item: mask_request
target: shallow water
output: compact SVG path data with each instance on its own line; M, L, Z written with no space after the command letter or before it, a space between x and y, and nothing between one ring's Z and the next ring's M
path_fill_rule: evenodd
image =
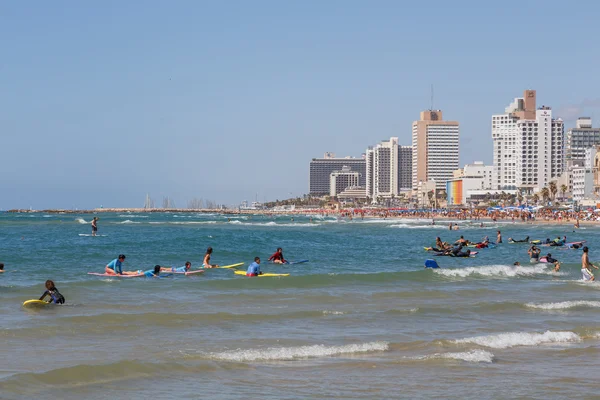
M59 397L69 399L147 398L264 398L268 399L341 398L555 398L595 396L597 389L592 371L600 370L600 326L597 315L600 304L600 284L580 282L580 250L551 249L553 256L564 262L559 274L543 264L529 265L526 244L503 244L494 249L483 249L475 259L436 258L442 269L423 270L423 261L432 256L422 250L438 236L453 241L461 234L474 241L501 229L504 237L541 239L565 235L571 240L587 240L594 260L600 229L589 226L574 233L569 227L487 223L485 227L460 221L461 231L453 232L424 220L339 220L334 218L280 217L183 214L126 214L100 214L99 237L88 237L90 215L0 214L0 260L7 271L0 276L0 351L4 361L0 370L0 398L14 399ZM247 278L219 269L188 277L113 279L90 276L86 272L100 272L119 252L127 254L126 269L149 269L156 264L182 266L186 260L198 268L207 245L214 248L213 261L222 265L251 261L257 254L263 259L263 271L291 273L286 278ZM53 279L67 301L67 305L25 310L22 301L41 296L45 279ZM289 267L264 263L278 245L290 260L310 259L309 263ZM518 259L524 266L512 267Z

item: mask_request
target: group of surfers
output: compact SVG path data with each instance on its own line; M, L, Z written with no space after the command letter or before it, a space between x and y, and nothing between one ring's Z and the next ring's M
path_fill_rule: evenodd
M184 273L190 271L192 266L191 262L187 261L184 266L178 267L174 267L157 265L153 268L145 271L141 270L131 271L123 271L123 264L127 256L121 253L117 258L108 263L105 268L106 275L139 275L143 274L149 277L158 277L161 273ZM262 274L260 267L261 262L260 257L255 257L253 262L249 266L246 273L247 276L257 276ZM202 268L219 268L219 265L211 263L211 256L213 252L212 247L208 247L203 259ZM286 264L289 262L284 258L282 249L280 246L272 256L268 260L276 264Z
M555 273L559 271L561 266L560 261L552 257L552 253L548 253L544 256L541 255L541 249L535 244L539 244L551 247L561 247L567 245L566 236L552 240L548 238L544 241L540 240L529 241L529 235L524 239L520 240L508 239L508 243L531 243L532 245L528 250L531 264L544 263L553 264ZM463 247L468 246L479 248L486 248L494 244L489 241L487 236L480 242L474 243L467 240L462 236L453 244L442 241L440 237L436 237L435 247L425 248L428 251L435 251L438 256L469 257L472 255L470 250L463 251ZM589 261L589 250L587 246L583 246L582 265L581 269L583 281L594 281L595 277L592 272L592 268L597 270L600 269ZM577 249L583 245L579 242L570 244L571 247ZM500 231L498 231L498 241L495 243L501 243L501 238ZM515 262L514 266L520 266L520 262Z

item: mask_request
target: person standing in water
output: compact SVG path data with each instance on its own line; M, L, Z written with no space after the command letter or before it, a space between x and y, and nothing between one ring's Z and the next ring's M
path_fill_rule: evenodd
M99 218L98 217L94 217L91 223L92 229L92 236L96 236L98 228L97 226L97 222Z
M592 272L590 267L592 267L598 270L598 267L589 262L589 253L588 255L589 250L587 246L586 245L583 249L582 262L582 270L581 268L582 275L582 279L585 281L594 281L595 277Z
M497 244L502 243L502 237L501 232L499 229L497 232L497 240L496 242Z
M216 265L211 265L210 260L213 251L212 247L208 247L204 257L202 267L205 268L217 268L220 266Z

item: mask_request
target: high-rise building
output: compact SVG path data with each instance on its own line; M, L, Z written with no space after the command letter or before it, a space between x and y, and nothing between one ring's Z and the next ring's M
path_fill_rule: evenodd
M420 182L424 182L432 180L436 181L436 189L445 189L447 181L453 179L453 171L459 168L459 123L455 121L443 121L441 110L430 110L421 112L419 121L414 121L412 127L412 189L417 190Z
M591 118L587 117L579 117L576 123L576 127L567 130L565 155L567 161L575 163L584 159L585 155L585 149L600 145L600 128L593 128Z
M383 141L375 147L368 147L366 154L366 178L367 196L372 198L374 202L378 197L389 198L394 197L398 195L399 173L398 161L399 149L397 137L393 137L386 141Z
M352 171L350 167L344 166L341 171L335 171L330 174L330 196L335 197L346 189L350 187L355 187L359 186L360 172Z
M564 167L564 124L562 119L553 119L551 107L541 106L536 111L536 90L525 90L523 98L516 98L505 110L505 114L492 115L492 135L494 148L493 159L494 170L493 179L494 188L498 190L519 190L529 193L537 192L561 175Z
M365 158L353 158L349 157L343 158L337 158L331 157L333 153L326 153L324 158L313 158L310 163L309 182L309 194L317 196L329 195L330 191L330 176L332 172L341 170L345 167L349 167L353 171L360 173L359 182L360 187L365 185L366 167Z
M412 146L403 146L399 145L398 152L398 190L412 190Z

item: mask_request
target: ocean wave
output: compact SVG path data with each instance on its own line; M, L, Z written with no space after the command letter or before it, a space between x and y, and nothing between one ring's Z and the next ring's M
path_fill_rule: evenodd
M477 349L465 352L460 352L438 353L433 354L425 356L421 356L413 357L410 359L421 360L444 359L457 360L480 363L492 363L495 358L494 354L484 350Z
M241 349L212 354L211 358L217 360L239 362L266 361L287 361L301 359L326 357L347 354L352 354L387 351L389 348L389 342L370 342L368 343L343 345L339 346L314 345L294 347L288 347L257 349Z
M389 228L396 228L417 229L438 229L441 227L438 225L430 225L432 224L426 225L420 225L400 224L393 224L395 225L390 225Z
M343 315L347 313L340 311L336 311L324 310L322 311L323 315Z
M569 301L549 303L538 303L540 304L533 303L529 303L525 304L526 307L538 309L549 310L562 310L574 308L579 307L583 307L596 308L600 307L600 301L582 301Z
M85 221L83 218L76 218L75 221L81 224L89 224L90 222Z
M502 349L518 346L537 346L543 344L580 342L582 340L580 336L573 332L565 331L547 331L543 333L534 333L520 332L504 333L493 335L479 336L455 340L452 343L461 344L469 343L491 348Z
M140 224L140 222L138 222L127 219L127 220L119 222L119 224Z
M550 269L544 264L539 264L532 266L515 266L497 265L451 269L433 269L434 273L448 277L460 277L464 278L475 275L490 277L514 277L523 276L546 275L558 275L562 273L557 273Z
M95 365L81 364L73 366L57 368L41 373L18 373L0 383L0 391L4 394L13 393L33 398L33 394L46 392L49 386L55 388L104 384L126 380L164 376L165 372L185 374L199 374L215 370L219 367L205 363L193 366L170 362L154 363L128 360L124 360L110 364Z
M118 215L118 217L125 218L147 218L150 216L140 215Z
M273 221L264 223L256 223L244 222L237 220L233 220L227 223L234 225L255 226L266 226L289 227L314 227L321 225L318 223L277 223Z

